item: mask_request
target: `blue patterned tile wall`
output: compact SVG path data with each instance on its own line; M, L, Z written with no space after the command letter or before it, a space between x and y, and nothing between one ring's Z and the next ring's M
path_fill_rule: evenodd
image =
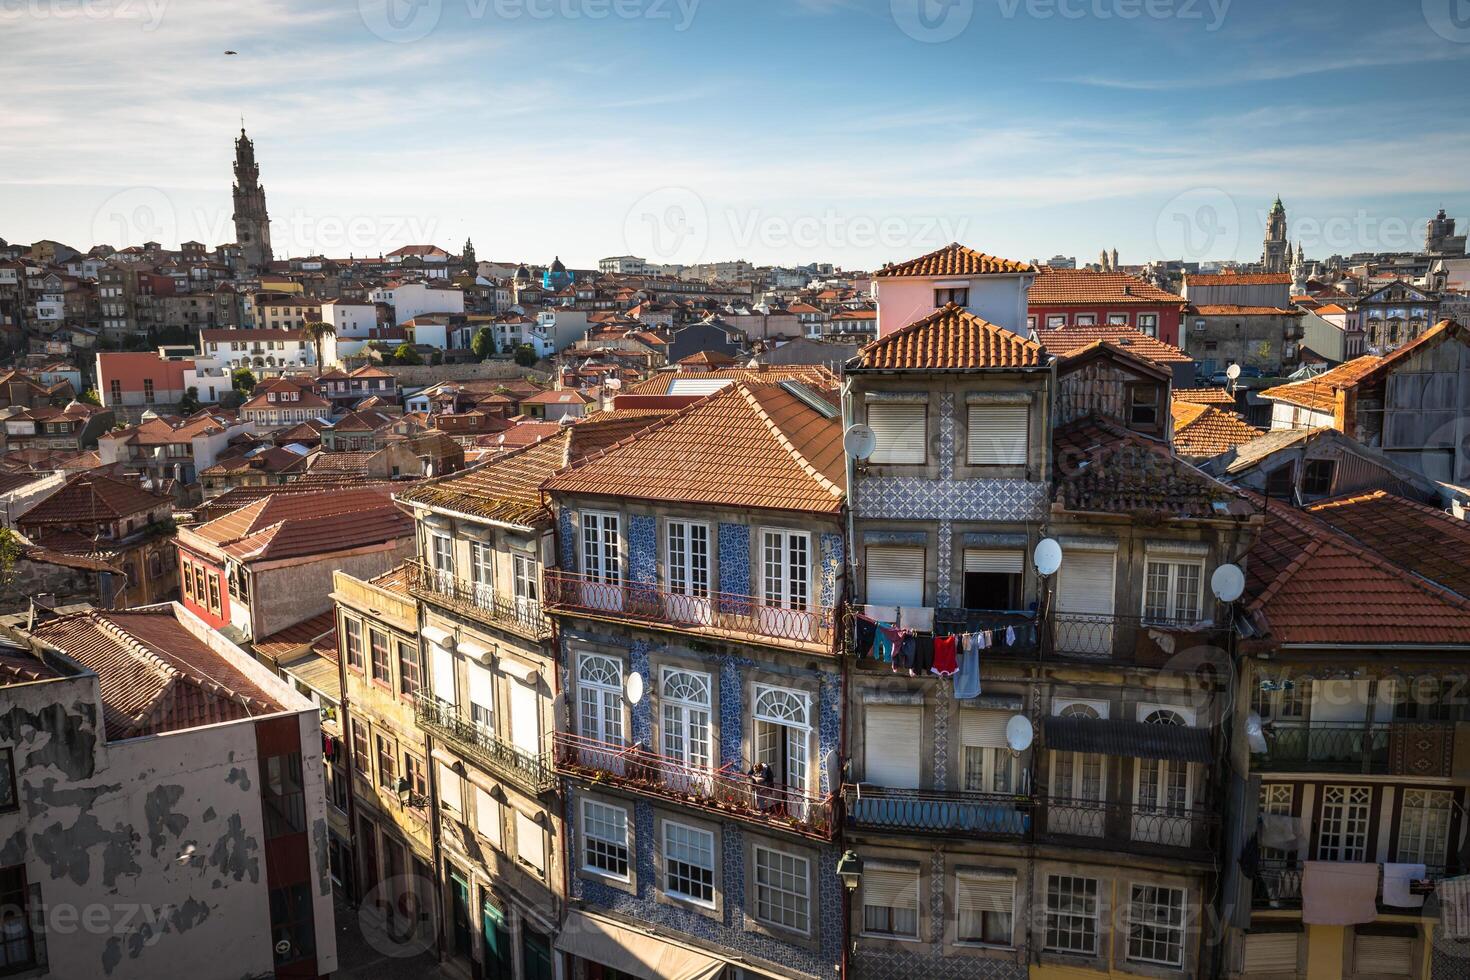
M1047 516L1047 485L1018 479L930 480L918 477L866 477L856 484L852 506L863 518L888 518L908 520L1027 521L1044 521Z
M653 698L645 695L639 703L631 707L631 723L633 740L652 750L656 748L652 741L651 708ZM631 672L642 675L645 682L645 690L651 693L655 690L654 678L650 676L649 657L653 644L643 639L635 639L630 650L629 668Z
M838 598L837 585L842 573L845 557L844 539L841 533L823 533L820 539L821 565L822 569L821 576L820 606L826 610L834 607Z
M719 675L719 740L722 765L731 764L737 765L741 762L744 710L744 696L740 662L735 658L726 658L721 663Z
M576 557L576 540L574 520L574 514L571 508L561 507L558 513L558 519L560 542L560 558L561 568L566 571L573 571L577 570Z
M627 532L630 581L642 584L657 584L658 579L657 562L657 520L653 516L643 515L630 515Z
M717 530L718 546L719 591L737 595L751 595L750 542L750 529L746 524L720 523Z
M821 762L820 781L820 792L824 795L835 791L831 778L833 766L829 765L829 760L835 760L837 766L841 763L839 756L842 724L840 679L834 674L822 678L817 709L818 758Z

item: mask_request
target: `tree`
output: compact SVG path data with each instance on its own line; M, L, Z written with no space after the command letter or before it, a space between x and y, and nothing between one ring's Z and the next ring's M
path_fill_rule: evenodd
M488 327L481 327L472 338L471 347L472 352L483 361L492 357L496 352L496 345L492 330Z
M0 590L8 592L15 583L18 573L17 566L24 554L24 550L16 534L9 528L0 528Z
M190 386L179 400L178 406L180 413L187 416L192 415L200 410L201 406L198 397L198 391L197 387Z
M524 367L532 367L540 360L539 356L531 345L527 344L522 344L517 347L513 353L514 360L517 365Z
M325 340L329 337L336 338L336 329L330 324L318 321L314 321L306 324L303 330L304 336L313 343L316 359L317 369L324 370L327 366L324 360L323 349Z
M232 388L241 394L242 398L248 398L256 385L257 380L252 372L247 368L238 368L232 372Z
M96 406L101 406L100 396L95 388L86 388L80 395L78 400L85 404Z
M413 366L422 364L422 359L415 349L407 343L403 343L398 346L393 355L394 362L401 365Z

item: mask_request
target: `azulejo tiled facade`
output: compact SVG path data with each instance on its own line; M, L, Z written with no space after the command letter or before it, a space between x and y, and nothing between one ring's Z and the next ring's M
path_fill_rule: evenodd
M1044 521L1047 511L1047 489L1045 485L1018 479L954 480L931 480L919 477L867 477L856 484L853 496L865 518L928 521L951 520L1009 522Z

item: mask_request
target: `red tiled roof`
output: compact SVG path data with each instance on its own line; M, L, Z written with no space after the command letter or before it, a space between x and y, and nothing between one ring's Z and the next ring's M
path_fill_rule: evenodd
M1088 269L1062 269L1043 266L1037 270L1037 275L1028 292L1028 302L1031 307L1077 304L1102 305L1128 305L1154 303L1183 306L1187 303L1183 298L1160 288L1135 276L1119 272L1106 272Z
M1470 524L1445 512L1381 490L1323 501L1308 506L1306 510L1363 546L1422 577L1451 589L1463 597L1470 598L1470 563L1465 559L1470 553Z
M180 530L180 542L188 546L196 539L241 560L275 559L332 553L413 535L413 522L392 503L389 484L378 484L308 492L275 493L197 527Z
M964 277L980 275L1035 273L1035 269L1027 263L997 257L978 252L958 243L952 243L925 255L900 263L887 265L873 274L873 278L955 276Z
M333 609L299 622L255 642L253 646L256 653L270 660L277 660L295 651L312 644L335 629L336 615Z
M790 380L824 388L838 383L835 375L825 367L814 365L791 365L697 371L682 368L677 371L661 371L627 388L623 393L630 395L666 395L677 382L708 380L735 382L744 381L754 384L764 384Z
M1244 421L1239 415L1209 405L1175 401L1170 404L1174 427L1174 448L1182 456L1201 459L1215 456L1259 437L1263 432Z
M929 315L867 344L857 354L856 367L863 369L974 369L1035 367L1041 365L1043 352L1039 344L987 321L955 304L950 304Z
M1287 273L1244 273L1226 272L1218 274L1206 274L1202 273L1186 274L1185 285L1208 286L1251 285L1290 285L1293 277Z
M1215 405L1224 406L1236 406L1236 398L1224 388L1208 387L1201 388L1173 388L1171 394L1173 401L1182 403Z
M1303 310L1265 306L1257 306L1226 304L1207 304L1191 306L1192 312L1205 316L1303 316Z
M57 648L98 675L108 739L127 738L282 711L283 707L176 618L173 606L164 609L127 612L92 611L66 616L36 626L31 632L35 638Z
M1384 359L1374 355L1364 355L1339 365L1312 378L1264 389L1258 393L1260 398L1283 402L1321 412L1333 412L1335 405L1336 391L1354 386L1377 368Z
M821 413L778 384L759 385L739 382L688 406L600 454L576 463L546 483L547 490L575 494L581 493L726 506L831 513L839 511L845 494L845 468L839 419Z
M1271 499L1266 524L1247 556L1247 609L1268 644L1339 644L1343 646L1417 644L1465 644L1470 636L1470 600L1419 577L1337 532L1323 520Z
M143 515L171 503L171 498L144 490L138 483L119 480L97 473L86 472L77 474L19 518L18 523L23 526L109 522Z
M1125 325L1090 325L1036 330L1038 341L1047 352L1060 357L1067 357L1093 343L1104 341L1122 348L1130 353L1160 364L1193 363L1193 358L1182 350Z

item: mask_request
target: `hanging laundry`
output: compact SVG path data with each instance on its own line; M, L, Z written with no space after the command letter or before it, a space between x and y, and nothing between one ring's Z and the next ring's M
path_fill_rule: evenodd
M894 671L905 670L911 670L915 651L915 637L913 633L899 630L899 638L894 647L893 667Z
M958 640L956 636L934 637L934 654L931 672L939 676L945 677L954 676L958 669L958 657L957 652Z
M911 673L921 675L930 671L934 663L936 639L931 635L915 635L914 640L914 655L910 665Z
M854 617L854 634L853 649L854 655L860 658L868 658L881 659L876 656L875 643L877 632L877 623L862 617Z
M902 639L902 634L900 630L887 624L877 624L874 646L874 659L884 662L892 662L895 658L897 651Z
M958 669L954 683L954 697L962 700L976 698L981 692L980 665L980 644L981 638L979 634L968 634L961 643L962 651L959 658Z
M1005 637L1007 646L1013 646L1016 639L1016 634L1014 626L1007 626Z

